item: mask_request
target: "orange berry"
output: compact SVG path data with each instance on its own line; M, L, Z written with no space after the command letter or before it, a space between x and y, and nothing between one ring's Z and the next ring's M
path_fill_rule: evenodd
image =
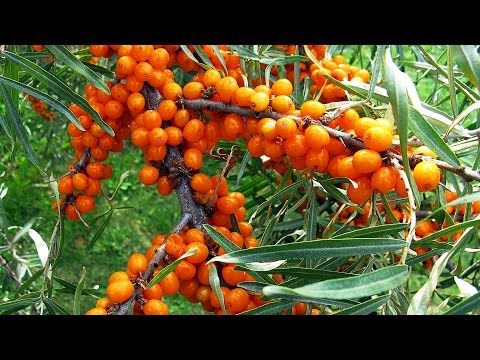
M144 273L145 272L147 268L148 262L146 258L143 254L135 253L130 256L130 257L127 265L128 269L133 275L138 276L140 272Z
M359 116L357 112L353 109L347 109L338 119L338 124L342 129L347 130L354 129L356 122L359 118Z
M221 79L221 75L218 70L214 69L209 69L204 73L203 82L206 87L213 86Z
M197 264L201 263L207 259L209 252L208 248L207 247L204 243L200 242L193 242L189 244L188 244L186 248L186 252L193 248L198 250L195 254L190 256L186 258L187 261L193 264Z
M217 194L219 197L222 196L226 196L228 193L228 185L226 180L225 177L222 177L220 184L218 188ZM219 179L219 175L216 175L212 177L212 189L216 189Z
M296 135L297 130L297 126L296 122L292 119L290 118L284 117L279 119L278 119L275 124L275 131L277 135L283 137L281 138L287 139L292 137Z
M308 127L305 132L305 136L307 144L311 149L319 151L330 142L330 137L328 133L323 126L317 125L315 124Z
M246 107L246 106L250 106L250 98L255 92L256 91L251 88L247 87L240 87L236 92L236 100L239 106Z
M166 277L162 279L159 283L162 288L163 292L163 294L168 295L172 295L178 292L179 288L180 288L180 284L179 280L177 276L174 272L170 272Z
M185 166L194 170L198 170L201 168L203 161L202 155L201 151L195 148L188 148L183 155Z
M162 124L162 119L160 115L157 111L153 110L148 110L143 113L143 119L142 117L143 123L143 127L144 127L149 130L156 128L160 128Z
M363 136L363 140L368 149L374 150L379 152L388 150L391 147L393 139L393 135L387 130L383 127L372 127L367 130Z
M293 86L292 84L288 79L282 78L274 82L270 90L271 95L279 96L283 95L290 96L293 90Z
M147 61L154 49L152 45L132 45L131 51L130 53L133 58L137 61L141 62L142 61Z
M440 170L436 164L432 161L423 161L415 166L413 172L413 176L416 184L418 188L421 192L429 191L435 189L438 185L441 178L441 174Z
M284 142L284 146L285 152L288 155L294 157L298 157L303 156L308 152L309 148L307 141L305 136L301 134L295 134L294 136L289 138Z
M109 282L108 283L110 284L114 282L121 281L130 281L130 279L127 273L123 271L116 271L118 272L114 272L109 278Z
M317 120L324 114L326 110L325 105L317 101L311 100L309 100L302 104L302 105L300 109L301 117L309 115L312 119Z
M244 271L234 270L236 266L236 264L229 264L225 266L224 266L222 270L222 276L226 283L232 286L235 286L244 279L246 273Z
M423 145L415 149L414 149L413 153L422 155L429 156L435 159L437 158L437 154L430 149L426 146Z
M107 312L105 308L100 307L96 307L89 310L84 314L87 315L107 315Z
M252 94L249 100L251 109L256 112L260 112L264 110L268 107L270 100L270 99L269 95L263 92L254 92L256 93Z
M359 186L356 189L353 184L349 184L347 190L347 195L349 199L353 202L357 204L361 204L369 199L373 192L373 188L370 181L369 177L364 176L355 180Z
M168 306L163 302L159 300L155 299L152 299L147 301L143 308L143 311L145 315L168 315L169 313Z
M382 194L385 194L394 189L397 182L397 172L394 168L390 166L380 168L374 172L371 178L371 183L374 189L378 191Z
M162 101L161 101L157 109L158 112L163 121L164 120L165 120L169 121L173 119L176 114L178 110L178 109L174 101L170 100L164 100Z
M354 167L353 162L353 156L349 156L342 158L338 163L337 168L337 172L339 177L346 177L351 179L354 180L360 177L361 173Z
M129 95L127 102L127 105L130 111L134 113L138 113L144 109L145 105L145 100L143 96L143 95L138 92L134 92Z
M199 82L193 81L191 81L184 86L183 91L184 97L187 99L199 99L201 96L205 88L203 84Z
M196 173L198 174L193 175L190 184L193 189L194 190L201 193L206 193L210 190L212 189L212 180L207 175L200 173Z
M150 288L146 289L143 290L143 295L145 299L150 300L154 299L161 300L162 300L163 295L163 291L160 285L157 283Z
M377 125L377 123L374 119L367 117L358 118L354 125L354 129L355 133L358 137L363 137L363 136L368 129L372 127Z
M119 280L121 281L116 281L109 284L106 291L108 298L114 303L119 303L128 300L132 296L134 292L134 288L133 284L129 281L125 280Z
M135 76L138 81L149 81L150 78L153 72L153 67L147 62L138 62L135 68Z
M183 134L182 130L174 126L170 126L164 129L167 134L167 144L172 146L176 146L182 143L183 141ZM133 143L133 138L132 140ZM132 136L133 137L133 133Z
M158 178L157 185L157 189L160 194L164 196L165 196L169 195L172 191L173 189L173 185L170 179L169 180L167 176L161 176Z
M61 194L68 195L72 194L75 188L74 182L72 176L66 176L62 178L61 178L58 183L58 189Z
M95 206L95 201L93 197L88 195L84 195L82 194L77 197L75 201L75 205L80 212L92 212Z
M272 101L272 106L273 110L280 113L285 114L295 109L295 106L292 100L289 96L285 95L278 95L280 96L275 96Z
M157 181L159 177L159 173L158 169L152 166L144 166L139 172L138 176L140 181L145 185L153 185L158 182Z
M198 119L191 119L185 126L183 129L183 136L187 141L192 142L196 142L200 140L203 136L205 128L204 123Z
M196 273L196 267L190 262L185 260L181 260L181 261L175 269L174 271L177 276L180 280L190 280L194 278Z
M324 147L320 150L316 150L310 149L305 156L305 164L307 168L319 172L325 172L327 168L330 157L328 152Z
M239 288L235 288L229 292L225 296L225 305L228 312L232 314L236 314L245 311L247 308L249 300L249 296L247 292L243 289Z
M82 191L86 189L88 185L88 178L85 174L81 173L77 173L72 176L73 181L73 184L76 189Z
M375 151L367 149L362 149L358 151L353 155L353 165L358 172L363 173L371 173L377 170L381 167L382 163L382 159L379 153Z

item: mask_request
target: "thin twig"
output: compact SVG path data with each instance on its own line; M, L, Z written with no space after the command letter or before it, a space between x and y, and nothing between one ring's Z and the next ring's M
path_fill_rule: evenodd
M466 180L464 181L474 181L472 180L480 181L480 170L474 170L471 168L463 166L454 166L444 161L432 158L433 157L416 154L412 154L409 158L412 165L414 165L422 161L431 161L435 163L440 169L448 171L456 174L460 176ZM386 153L388 156L397 160L401 163L403 163L401 156L391 152Z
M402 166L396 158L392 158L391 161L392 165L396 168L405 184L405 188L407 192L410 206L410 225L409 232L406 238L406 247L402 250L402 254L400 259L399 264L404 265L405 263L407 254L412 242L413 238L415 234L416 220L416 206L415 201L412 190L409 183L408 178Z
M6 260L0 255L0 266L3 266L6 270L9 276L13 281L15 283L16 287L20 287L21 286L21 282L20 281L13 270L10 267Z

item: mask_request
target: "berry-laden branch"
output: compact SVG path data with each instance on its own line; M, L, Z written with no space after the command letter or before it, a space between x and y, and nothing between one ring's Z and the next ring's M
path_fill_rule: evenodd
M199 111L203 110L237 114L245 117L249 117L258 119L267 118L271 118L275 120L285 117L287 117L299 122L305 121L305 119L300 117L282 114L268 109L260 112L256 112L252 109L235 105L204 99L187 100L183 98L177 101L178 105L181 107ZM363 149L366 147L363 142L355 138L350 134L333 129L323 124L328 123L341 116L342 112L337 110L335 111L326 113L317 120L310 120L310 124L318 124L323 126L330 136L342 141L346 146L356 150Z
M132 302L139 296L142 289L142 285L146 284L153 272L159 265L160 261L164 259L166 255L166 242L168 239L168 235L179 233L188 223L198 229L202 229L202 225L207 223L207 215L204 207L193 200L193 192L190 186L190 180L186 174L176 172L176 168L184 167L183 158L178 147L171 146L167 146L167 153L164 161L164 165L168 171L178 173L175 189L180 204L181 212L181 218L165 238L167 239L156 251L154 256L149 263L145 272L141 277L141 280L136 282L134 293L129 299L113 308L110 314L125 315L128 311ZM158 90L148 85L146 85L142 91L145 97L149 109L156 109L162 98Z
M182 98L176 102L181 107L199 111L203 110L237 114L242 116L260 119L265 118L270 118L277 120L283 117L288 117L300 123L306 118L282 114L268 109L260 112L256 112L252 109L235 105L204 99L200 99L190 100ZM365 143L348 133L331 128L325 125L341 116L342 112L348 109L347 107L326 113L317 120L310 120L310 124L315 124L322 125L331 137L335 138L343 142L345 146L355 151L366 148ZM427 156L414 155L411 160L418 161L429 160L434 162L439 168L456 174L468 181L480 181L480 172L464 166L456 167L451 165L444 161L431 158ZM396 154L389 152L387 156L397 159L402 164L401 158Z

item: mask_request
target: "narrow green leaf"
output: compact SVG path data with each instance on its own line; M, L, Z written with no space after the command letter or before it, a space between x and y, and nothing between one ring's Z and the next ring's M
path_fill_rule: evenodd
M109 95L110 95L110 91L108 87L102 79L92 70L84 64L69 51L65 46L61 45L45 45L48 51L58 60L60 60L74 71L82 75L91 83L97 88L100 89Z
M16 299L20 296L23 291L28 289L31 284L43 274L45 269L43 268L37 271L29 278L24 282L22 284L15 292L14 297Z
M34 96L39 99L45 101L49 105L53 107L62 114L78 128L83 130L83 128L73 113L63 104L57 100L50 96L32 87L11 79L6 78L0 75L0 83L6 84L6 85L14 87L26 93Z
M205 70L209 70L210 68L210 66L206 65L201 62L197 60L193 53L190 51L186 45L180 45L181 50L184 51L184 52L192 61L203 69Z
M210 267L209 274L209 278L210 286L212 290L217 298L225 315L229 314L226 309L225 304L225 300L223 294L221 290L220 281L218 276L217 269L216 265Z
M200 45L193 45L198 56L202 59L203 63L209 67L211 69L215 68L213 64L208 56L205 52Z
M430 218L434 216L445 209L450 206L455 206L467 203L472 203L480 200L480 192L476 192L476 193L469 194L458 198L434 210L430 215L426 217L426 219Z
M12 125L13 131L19 139L24 149L25 153L27 157L37 168L41 170L40 165L37 158L34 150L28 138L27 132L19 115L16 109L10 94L3 84L0 84L0 94L3 99L7 112L7 116L10 121Z
M419 263L427 259L437 255L440 255L449 250L447 249L436 249L429 251L426 253L409 258L405 263L408 266L412 266L417 263ZM413 245L417 247L417 245L414 241Z
M408 76L400 71L394 63L391 56L390 49L387 49L385 59L385 73L386 83L385 83L392 109L393 114L399 135L400 141L400 146L402 158L404 164L409 164L408 151L409 114L409 110L407 88L403 79L404 76ZM416 204L419 205L421 201L420 194L413 178L413 176L409 166L405 166L404 169L406 173L415 198Z
M389 235L397 233L409 227L409 224L397 223L398 224L393 224L377 225L379 226L361 228L344 233L337 235L335 235L331 238L340 239L348 239L361 237L365 238L374 237L381 235Z
M332 279L349 277L356 276L355 274L343 272L331 271L319 269L313 269L301 267L288 267L284 268L278 268L273 271L266 271L269 273L279 273L285 276L292 276L300 278L308 279L325 280Z
M390 299L390 295L385 295L369 300L360 304L344 309L336 313L335 315L367 315L376 310Z
M91 250L104 231L107 227L112 217L113 213L113 209L110 209L110 210L105 220L99 227L92 238L89 242L86 247L86 251L87 251Z
M237 174L236 185L238 187L242 178L248 163L251 158L251 154L248 152L247 151L244 155Z
M52 300L46 297L43 297L43 302L46 308L47 308L50 315L73 315L70 313L64 308Z
M453 165L461 166L461 165L456 155L434 129L416 109L410 106L409 112L410 120L409 124L412 131L421 141L433 151L443 160Z
M175 270L175 269L183 259L195 254L198 250L196 248L192 248L180 257L170 264L162 269L148 284L146 288L148 289L155 285L156 284L164 278L170 273Z
M233 51L238 53L238 55L242 58L258 61L260 61L261 57L254 52L248 49L244 46L238 45L229 45L229 49ZM212 48L215 50L214 46L212 44Z
M91 106L86 99L76 93L68 86L58 78L53 75L36 64L18 55L5 51L4 55L12 61L19 65L28 73L41 82L47 85L49 89L53 91L63 99L76 104L90 115L94 121L113 137L115 135L113 131L110 127ZM83 131L86 130L78 123L80 125L79 129Z
M377 83L378 77L380 73L383 61L384 54L386 49L386 45L379 45L377 48L374 59L373 60L373 67L371 72L370 85L367 96L367 101L369 101L372 97L374 93L375 87Z
M239 247L231 241L229 240L222 234L216 230L210 225L206 224L203 225L203 226L208 235L218 244L224 249L226 253L232 252L240 250L240 247Z
M297 189L302 186L305 185L308 180L304 178L284 188L277 192L264 202L257 208L252 216L252 218L256 216L256 214L259 214L265 209L273 203L278 200L283 199L283 197L292 193Z
M0 194L0 232L4 233L2 234L7 234L8 228L8 220L6 216L6 212L3 204L3 200ZM1 190L0 192L1 194Z
M263 289L264 295L277 295L287 299L291 296L302 296L314 300L323 298L341 300L359 298L373 295L396 288L407 280L408 276L408 267L403 265L395 265L378 270L355 277L339 279L328 280L308 285L293 289L280 286L268 286Z
M478 292L478 293L464 300L450 308L444 315L465 315L480 308L480 292Z
M13 140L13 137L11 128L10 121L8 121L8 118L6 119L3 118L1 114L0 115L0 125L7 136L9 138Z
M476 101L463 110L452 122L449 128L447 129L446 134L447 136L451 131L451 130L465 119L468 118L466 117L472 113L472 112L480 109L480 101Z
M325 189L328 195L336 200L346 204L353 207L356 210L362 213L363 213L363 210L361 209L355 204L343 193L335 186L333 185L329 182L318 179L323 188Z
M4 76L11 79L18 81L19 77L18 68L16 64L12 62L7 58L5 62L4 71ZM9 90L15 110L18 112L19 108L19 92L16 88L12 88L7 89ZM5 52L1 53L4 54Z
M240 250L238 246L229 240L222 234L216 230L211 226L205 223L203 226L208 235L219 245L224 249L226 253L232 252ZM264 274L260 274L255 271L249 270L249 274L255 278L256 280L261 281L272 284L275 283L268 275Z
M80 299L81 301L82 292L84 288L84 282L86 274L86 269L83 265L82 268L82 273L78 284L75 293L74 298L73 311L73 315L80 315Z
M82 63L96 73L101 74L105 76L110 79L114 79L115 77L115 72L98 65L89 63L88 61L83 61L82 59Z
M450 95L450 99L452 110L453 115L455 118L458 114L458 107L456 94L455 83L454 79L455 79L454 73L453 54L452 48L449 44L449 46L447 46L447 53L448 75L448 86Z
M34 304L39 301L39 298L22 298L20 299L12 300L5 302L1 302L0 305L0 314L4 315L9 314L11 314L23 309Z
M210 262L218 261L221 262L242 264L252 262L268 262L286 259L286 260L298 258L312 259L316 259L332 257L339 257L379 253L397 250L405 247L405 242L399 240L379 238L380 239L370 238L358 238L356 239L317 240L277 245L269 245L262 247L248 249L244 249L218 256L210 260Z
M308 210L306 213L306 225L305 223L306 239L307 241L314 240L317 234L317 224L318 208L317 195L313 190L309 199L309 205Z
M455 45L451 46L454 57L458 65L468 79L478 88L480 88L480 56L477 51L474 45Z
M223 69L225 76L229 73L228 72L227 66L225 60L221 54L220 50L219 50L218 46L214 45L210 45L212 48L218 59L219 59ZM231 51L232 50L232 46L230 46Z
M269 303L262 305L251 310L240 313L240 315L270 315L279 314L283 310L288 309L292 307L297 303L295 301L281 300L273 301Z

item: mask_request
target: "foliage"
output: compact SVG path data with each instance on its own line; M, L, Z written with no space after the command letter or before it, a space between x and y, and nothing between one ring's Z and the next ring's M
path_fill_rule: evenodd
M338 117L347 109L353 108L361 117L384 118L395 128L394 150L378 151L398 169L403 170L411 195L400 197L393 191L382 194L376 190L366 201L354 202L348 194L347 186L357 187L355 179L331 175L323 171L306 172L276 164L251 155L243 138L218 141L215 149L239 149L237 163L228 174L229 187L245 195L247 214L261 246L241 249L213 227L206 225L202 228L225 252L209 258L211 288L217 298L224 298L221 266L231 263L249 275L248 280L237 284L259 300L256 306L242 314L272 314L297 312L299 303L307 304L304 312L326 314L478 314L478 275L480 268L478 233L478 188L480 153L478 130L480 123L478 85L480 55L477 46L329 46L324 49L327 60L341 54L347 63L369 71L369 83L337 78L313 46L293 46L291 54L271 45L230 45L227 52L239 57L239 70L247 87L263 82L270 86L279 78L290 77L293 88L291 98L297 109L310 98L326 103L327 114ZM114 175L102 183L102 196L98 196L95 212L82 215L84 222L69 222L61 211L49 212L52 198L59 200L58 183L68 162L80 162L80 153L72 157L70 141L65 134L68 125L84 129L69 104L76 103L107 135L115 132L82 92L88 83L109 91L104 82L115 79L116 57L94 57L87 46L48 46L44 49L29 46L8 46L0 55L0 128L1 159L3 183L0 189L0 254L3 260L0 313L80 314L93 306L107 288L106 274L125 268L130 253L143 252L156 234L168 234L182 214L173 194L163 197L139 184L136 173L144 164L138 148L126 141L122 154L113 154L107 161L114 166ZM172 65L174 80L182 86L195 79L198 72L218 67L225 75L231 74L223 48L211 46L213 58L203 46L181 46L172 51L186 60ZM415 164L434 159L442 174L440 186L425 191L415 179ZM171 313L205 313L199 304L190 304L176 295L167 300ZM201 172L210 176L220 173L227 166L206 156ZM326 83L346 90L346 97L326 101ZM178 260L165 267L148 287L161 280L178 265ZM430 153L412 155L421 144L428 146ZM345 137L345 144L353 149L356 144ZM314 74L313 65L324 72ZM433 153L438 159L425 157ZM220 308L226 312L223 300Z

